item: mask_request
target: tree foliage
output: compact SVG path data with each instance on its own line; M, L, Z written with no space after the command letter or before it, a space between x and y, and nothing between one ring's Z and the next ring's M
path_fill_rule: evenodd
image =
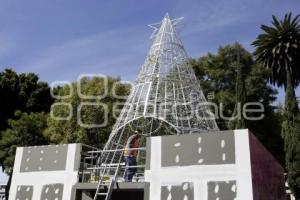
M113 95L115 93L121 96L128 95L129 91L128 85L121 84L119 79L109 77L107 87L108 93L106 97L99 99L85 99L80 97L78 93L78 85L77 81L72 84L73 91L70 98L58 100L54 103L67 103L71 105L73 110L72 117L68 120L57 120L50 116L48 120L48 127L45 133L48 140L52 143L64 143L79 142L95 146L100 148L105 143L110 133L117 116L120 113L113 112L114 105L121 110L122 104L118 106L118 103L123 103L125 99L117 98ZM83 79L80 84L81 86L81 93L88 96L104 94L105 86L102 78L94 78L92 79ZM58 106L53 107L53 117L65 117L69 115L69 108L66 106ZM71 89L67 86L66 86L57 90L57 93L61 96L68 95ZM102 127L87 127L84 125L101 124L105 121L105 117L107 117L107 125ZM79 106L83 103L92 103L95 105L89 105ZM81 119L82 124L78 123L78 119ZM103 106L107 106L107 113ZM77 110L81 107L80 112ZM116 87L112 87L115 83ZM116 91L113 93L113 89Z
M291 84L294 86L298 85L300 80L300 67L299 69L300 61L299 53L300 43L300 15L295 16L297 17L292 18L292 13L288 13L290 14L286 14L283 20L278 20L274 15L273 17L272 26L262 25L261 26L263 33L259 34L257 38L253 43L256 48L254 53L257 59L263 63L265 67L270 68L270 74L269 78L271 83L279 86L283 85L286 89L288 83L287 78L288 72L291 77Z
M255 62L252 55L239 44L232 45L229 45L219 48L216 54L208 53L207 55L191 61L194 70L202 88L205 94L214 93L214 97L211 101L223 108L223 115L229 118L233 115L236 103L236 92L237 66L243 67L243 72L246 97L245 102L260 102L264 107L264 118L257 121L245 120L245 126L251 130L259 139L275 156L279 161L283 163L283 145L281 137L280 138L281 120L280 113L275 112L275 108L271 105L276 99L277 91L268 84L268 70L264 68L261 64ZM217 121L219 128L223 130L230 129L230 120L225 120L218 117ZM237 55L240 57L238 62Z
M16 111L15 115L15 119L8 120L8 124L9 128L2 132L2 136L0 142L0 160L2 161L4 170L10 175L13 166L16 149L18 147L40 145L49 144L43 134L44 131L47 126L47 114L43 113L44 112L38 113L33 113L27 114L20 111Z
M284 120L282 126L282 135L284 139L284 145L286 166L288 173L288 179L291 187L297 199L300 199L300 170L299 172L300 161L299 156L295 156L297 152L299 154L300 143L299 122L299 110L295 94L295 88L299 85L300 79L300 56L299 52L300 44L300 14L293 18L291 13L285 15L284 20L278 20L274 15L273 17L272 26L261 25L262 32L252 44L256 47L255 54L259 62L262 62L264 66L270 70L269 78L271 83L280 86L284 85L286 94L285 97L285 105Z
M232 129L241 129L246 128L244 116L240 114L239 116L239 110L241 110L242 106L245 104L247 96L246 94L245 77L246 79L245 68L244 70L245 65L240 64L240 55L241 47L239 44L235 44L235 46L237 53L236 58L237 56L236 71L237 75L236 76L235 96L235 105L233 113L233 120L230 120L229 127Z
M285 138L290 140L289 144L285 144L286 156L287 161L288 165L288 181L290 186L293 190L296 197L300 197L299 182L300 184L300 147L299 143L300 139L300 116L298 115L291 124L289 123L285 120L283 124L283 130L285 134L286 132ZM291 134L286 134L289 133Z
M16 110L20 110L23 112L43 112L41 111L49 112L49 109L53 101L50 94L50 89L47 83L43 82L40 82L38 77L36 74L32 73L25 74L25 73L18 74L14 71L10 69L6 69L2 72L0 72L0 108L1 112L0 117L0 130L4 130L8 127L7 120L14 117L14 113Z

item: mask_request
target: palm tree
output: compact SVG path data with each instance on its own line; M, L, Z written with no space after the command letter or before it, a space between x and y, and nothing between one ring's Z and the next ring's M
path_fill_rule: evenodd
M252 43L256 48L254 55L256 56L257 60L262 62L264 66L270 69L270 82L279 86L285 86L287 100L295 99L295 95L294 88L299 84L300 78L300 29L299 14L293 20L291 13L285 15L284 20L278 21L276 17L272 15L273 19L272 26L261 25L261 29L265 32L256 37L258 38ZM286 109L290 111L295 111L294 105L286 105ZM287 90L294 90L292 92Z
M285 143L286 163L286 167L288 171L290 185L298 199L300 199L300 174L299 169L295 169L295 165L300 167L300 162L299 155L296 155L300 148L300 138L299 131L296 131L299 118L299 111L295 94L295 88L299 85L300 79L300 26L299 15L293 18L291 13L284 15L284 19L279 21L274 15L273 17L272 26L261 25L262 32L253 43L256 48L254 54L257 60L263 63L264 66L269 69L270 73L269 79L271 84L279 86L279 87L284 86L285 90L285 104L284 121L282 125L282 134Z

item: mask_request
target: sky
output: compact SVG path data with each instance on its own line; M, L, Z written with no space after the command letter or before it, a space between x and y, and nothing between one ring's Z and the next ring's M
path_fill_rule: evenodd
M160 21L167 12L171 18L185 17L178 27L178 32L181 39L189 56L194 58L206 55L209 52L215 53L220 45L232 44L237 41L252 53L253 49L251 44L260 32L260 24L270 25L272 15L282 18L286 12L291 12L299 14L300 6L300 0L188 0L143 0L53 0L49 1L35 0L0 0L0 72L8 66L18 72L33 72L38 74L41 80L50 83L54 81L75 81L80 74L92 73L116 76L126 81L134 81L151 45L150 35L153 31L146 25ZM278 99L283 102L284 96L283 90L279 89ZM0 174L0 183L5 182L5 178ZM300 97L300 88L295 93Z

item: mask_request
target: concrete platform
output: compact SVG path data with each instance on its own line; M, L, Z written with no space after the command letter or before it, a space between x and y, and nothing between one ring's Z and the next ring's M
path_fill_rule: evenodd
M146 189L149 184L145 183L135 183L117 182L115 186L113 191L111 200L120 200L118 199L127 200L125 199L132 200L142 200L144 199L144 195L145 187ZM78 183L74 185L71 200L92 200L94 196L97 187L97 183ZM102 189L105 190L105 188Z
M132 183L124 182L117 182L114 187L114 189L127 190L144 190L146 183L144 182L130 182ZM73 186L73 188L75 188L77 190L95 190L97 187L97 183L78 183Z
M220 131L205 133L149 137L147 140L145 177L139 182L128 183L119 181L114 187L111 200L170 200L180 200L184 199L193 200L214 200L218 199L235 200L253 200L268 199L281 200L285 199L284 190L284 177L283 168L255 137L248 129L242 130ZM97 183L87 183L95 179L90 178L86 179L81 178L82 170L88 170L82 161L85 152L83 144L62 144L45 146L23 147L17 148L9 200L21 199L36 200L92 200L97 187Z

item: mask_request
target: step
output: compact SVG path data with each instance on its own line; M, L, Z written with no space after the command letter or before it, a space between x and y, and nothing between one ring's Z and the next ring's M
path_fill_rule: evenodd
M109 193L97 193L97 195L101 196L105 196Z

